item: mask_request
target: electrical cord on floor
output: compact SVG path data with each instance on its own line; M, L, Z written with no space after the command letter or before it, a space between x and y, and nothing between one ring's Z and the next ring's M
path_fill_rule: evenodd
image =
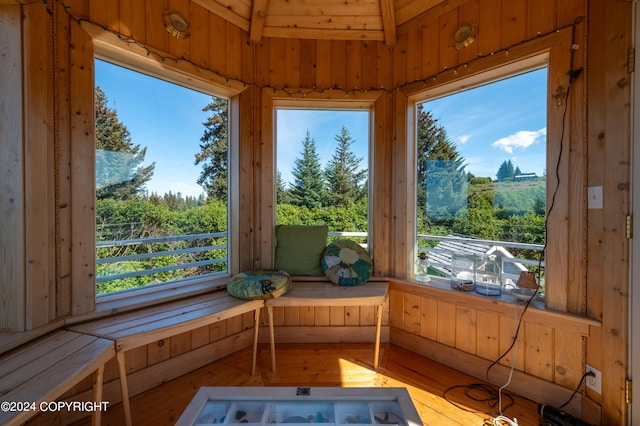
M507 382L499 388L498 392L499 404L498 406L500 415L492 419L494 425L498 426L506 424L507 425L518 425L517 419L511 419L503 415L502 400L502 395L504 390L511 382L515 368L515 362L517 358L517 354L518 346L517 339L514 339L515 344L511 344L514 350L508 378ZM516 304L515 313L515 321L518 322L522 320L522 315L518 320L518 304ZM523 316L525 311L524 310L522 314ZM488 370L487 375L488 377Z
M444 391L443 396L449 403L464 411L475 413L482 413L496 416L484 420L484 426L518 426L517 418L511 419L503 415L503 412L515 403L513 396L507 393L503 395L510 401L504 408L502 404L503 390L510 384L515 366L518 337L524 315L532 302L538 295L539 286L524 303L522 314L518 317L518 305L516 305L516 321L517 325L513 339L509 347L494 361L490 364L486 371L486 380L488 384L477 384L453 386L448 388ZM541 283L542 273L542 263L546 255L548 228L548 219L555 206L556 198L560 184L560 166L564 148L564 140L567 114L572 84L582 72L582 68L575 70L573 64L574 54L577 47L575 43L575 26L583 21L580 16L574 23L572 39L571 61L569 74L569 81L564 100L564 110L562 116L562 130L559 143L558 156L555 169L557 183L552 195L544 225L544 232L545 238L544 245L538 260L537 283ZM496 390L496 386L492 384L489 378L489 371L515 348L507 383ZM452 401L447 394L460 388L465 389L465 394L469 399L479 402L485 402L492 408L497 405L498 411L494 413L483 411L470 410ZM553 411L559 411L571 401L579 390L586 377L594 373L584 373L578 385L570 397L569 400ZM471 395L471 391L483 391L487 395L482 398ZM544 417L541 410L540 415L541 423Z
M490 412L483 410L473 410L459 404L452 400L451 393L456 390L464 390L464 394L469 400L481 403L485 403L491 408L497 407L500 402L500 398L498 394L498 389L493 385L481 383L475 383L467 385L455 385L448 388L444 391L443 396L447 402L464 411L476 414L485 414L499 416L500 414L499 410ZM513 405L515 402L511 395L505 393L504 396L508 401L508 403L504 409L506 409Z
M487 419L484 424L487 426L501 426L505 425L510 426L517 426L518 424L517 419L511 419L505 416L501 415L491 419Z

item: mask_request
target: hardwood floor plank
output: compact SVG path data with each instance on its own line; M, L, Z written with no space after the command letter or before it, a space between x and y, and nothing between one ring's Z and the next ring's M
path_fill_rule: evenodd
M391 387L407 387L424 424L432 426L471 425L483 425L485 420L497 412L496 401L490 403L475 401L467 395L481 398L485 396L478 391L466 392L463 388L447 391L451 386L465 386L481 382L477 379L391 344L381 345L380 368L374 371L371 361L371 348L369 344L279 344L277 348L278 362L278 372L272 372L269 345L261 345L259 349L256 375L251 377L246 367L250 362L251 348L242 350L132 398L132 411L134 425L153 426L173 424L178 418L201 386L294 386ZM513 404L503 411L504 415L518 420L519 426L538 426L539 422L534 402L515 396ZM102 416L102 425L120 425L122 421L122 411L120 405L111 406ZM75 424L81 426L90 424L88 418Z

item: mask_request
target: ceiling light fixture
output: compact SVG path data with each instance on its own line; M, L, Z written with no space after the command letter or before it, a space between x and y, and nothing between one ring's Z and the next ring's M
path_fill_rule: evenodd
M179 39L184 39L190 36L190 27L188 21L178 12L169 10L164 12L162 16L163 21L166 31L173 36Z
M475 26L470 23L464 23L459 26L456 30L453 36L454 41L456 49L460 50L472 44L475 40L477 31Z

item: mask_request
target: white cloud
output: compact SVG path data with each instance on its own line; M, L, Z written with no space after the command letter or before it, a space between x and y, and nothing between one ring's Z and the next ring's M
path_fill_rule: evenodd
M458 143L462 144L463 145L467 143L470 140L471 136L470 134L465 134L458 137Z
M502 150L509 154L512 154L514 149L524 149L537 142L546 135L546 127L537 131L520 131L491 143L491 146Z

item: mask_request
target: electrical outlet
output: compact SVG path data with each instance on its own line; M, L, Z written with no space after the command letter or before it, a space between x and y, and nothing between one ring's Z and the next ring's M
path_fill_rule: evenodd
M586 372L589 373L589 372L593 373L593 376L590 375L586 377L586 386L590 389L599 394L603 393L602 392L602 375L601 371L595 368L588 364L586 366Z

